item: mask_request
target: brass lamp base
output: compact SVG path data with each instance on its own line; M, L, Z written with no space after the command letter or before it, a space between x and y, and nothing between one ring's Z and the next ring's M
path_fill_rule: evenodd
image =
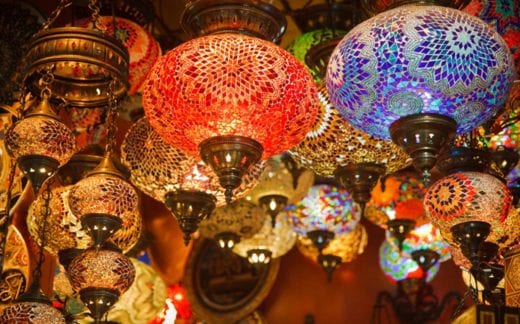
M387 221L387 227L391 234L397 239L398 243L399 250L402 251L404 241L409 233L414 229L416 222L411 219L395 219Z
M489 166L490 157L487 151L475 148L461 147L455 147L447 150L439 155L439 160L437 163L438 170L444 175L451 174L457 172L465 172L469 171L480 172L486 172Z
M456 122L452 119L443 115L433 114L416 114L403 117L392 123L389 130L393 141L405 150L412 158L414 167L423 174L424 179L429 181L430 171L435 165L437 161L437 156L443 147L449 143L455 135L456 129Z
M28 155L26 156L22 156L17 159L18 166L22 172L28 179L31 183L35 196L37 196L40 189L44 182L54 174L58 170L59 166L59 162L52 158L40 155Z
M226 0L222 1L206 0L201 0L188 3L181 17L181 25L185 32L194 38L212 34L227 33L239 33L268 40L276 43L280 40L285 31L287 24L285 17L277 8L265 2L254 0Z
M385 167L381 165L373 163L360 163L358 164L351 164L337 168L334 173L335 178L352 194L353 200L360 205L363 213L367 202L371 199L371 192L379 179L385 172Z
M279 195L268 195L262 196L259 200L259 205L270 215L271 219L272 228L274 228L276 224L276 218L279 213L287 206L288 200L287 196Z
M412 258L419 266L423 272L425 279L429 270L429 269L439 261L440 255L436 252L430 249L419 249L421 250L416 250L411 253Z
M329 243L334 237L336 235L332 232L327 230L315 230L307 232L307 236L313 243L319 251L321 254L321 252Z
M229 232L223 232L216 235L215 234L215 239L218 243L220 247L227 250L231 250L239 241L240 243L240 236L235 233Z
M332 275L335 269L341 264L342 260L341 258L335 255L329 254L321 254L321 252L318 256L318 262L326 272L328 282L332 282Z
M250 167L259 161L263 153L263 149L262 145L253 139L241 136L218 136L207 139L200 143L199 149L202 160L212 168L219 178L221 186L225 189L226 201L230 204L233 194L233 190L239 187L241 183L243 175L247 172Z
M465 257L468 258L474 267L478 267L481 260L481 256L479 256L479 251L482 244L486 239L490 232L491 226L489 223L480 221L470 221L466 222L460 223L451 227L452 238L459 244Z
M94 243L94 248L99 249L107 241L110 236L121 228L123 224L121 218L113 215L101 213L94 213L90 214L86 214L81 216L81 223L84 228L86 228Z
M214 196L203 192L195 191L179 190L179 191L167 193L165 197L165 203L168 208L176 218L180 227L184 234L184 242L186 246L190 242L191 236L198 228L199 223L204 219L210 216L216 206L216 200Z
M117 301L119 297L119 293L115 290L103 288L87 288L83 289L79 292L81 300L84 304L90 311L90 315L94 320L95 323L100 323L102 318L108 311Z

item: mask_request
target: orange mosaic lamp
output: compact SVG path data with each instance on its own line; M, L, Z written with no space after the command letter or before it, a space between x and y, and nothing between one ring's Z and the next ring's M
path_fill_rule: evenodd
M299 164L323 176L336 176L352 194L355 201L361 204L366 204L370 199L370 192L377 182L379 177L387 173L392 173L409 165L411 161L406 153L391 141L378 139L355 128L342 118L340 114L331 102L325 85L323 83L318 86L319 112L313 127L302 142L290 150L291 154Z
M104 315L115 303L121 295L129 289L135 278L135 267L129 258L124 255L114 246L106 244L100 249L89 249L84 252L73 259L67 270L71 284L74 290L79 293L81 299L85 305L91 312L90 316L94 318L95 322L99 322Z
M302 64L286 51L272 43L258 38L237 34L225 33L196 38L184 43L167 53L158 60L145 83L143 93L143 106L150 124L166 142L194 156L199 156L214 169L227 193L228 201L241 182L242 175L261 158L266 159L289 149L301 141L311 127L317 113L316 90L312 77Z

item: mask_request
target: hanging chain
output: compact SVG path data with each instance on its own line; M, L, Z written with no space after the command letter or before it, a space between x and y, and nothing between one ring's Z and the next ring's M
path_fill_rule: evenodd
M48 18L42 26L39 32L42 31L49 29L50 27L65 8L69 7L72 3L72 0L60 0L59 4L58 5L54 11L52 11Z
M118 106L117 98L115 96L115 90L116 82L113 78L109 83L108 92L108 98L109 96L108 105L108 111L106 119L107 131L107 137L105 151L106 154L110 154L114 151L116 144L116 132L117 130L116 121Z
M100 8L99 4L97 0L89 0L88 7L92 12L91 16L91 20L93 24L93 28L99 31L101 31L100 26L99 28L98 22L100 14Z
M47 70L46 69L40 79L40 82L43 87L40 93L40 97L41 99L46 98L50 98L52 93L51 92L50 85L53 83L54 79L54 75L49 71Z
M37 263L35 269L33 273L33 282L39 281L41 277L41 270L44 260L44 249L46 245L46 235L48 219L51 213L50 206L50 201L52 197L51 189L53 182L53 178L50 178L46 183L46 189L42 192L42 196L40 197L44 199L43 214L43 218L42 223L39 230L40 244L40 248Z

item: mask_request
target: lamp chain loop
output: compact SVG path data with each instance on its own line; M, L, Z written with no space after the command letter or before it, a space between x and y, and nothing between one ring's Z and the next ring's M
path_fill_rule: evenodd
M117 99L115 96L115 90L116 82L113 78L109 85L108 90L109 99L108 103L107 126L107 142L105 150L105 154L109 154L113 153L113 151L116 145L116 132L117 130L116 121L118 106Z
M44 249L46 245L46 235L48 219L51 213L50 206L50 201L52 197L51 189L53 182L53 178L50 178L47 182L45 191L42 192L42 198L44 199L43 214L43 220L39 230L40 244L40 248L37 263L33 275L33 282L40 280L41 276L41 270L44 260Z
M72 5L73 0L60 0L57 7L52 11L48 18L42 26L39 32L49 29L50 27L61 13L64 9L71 5Z
M91 20L93 24L94 29L101 31L101 29L98 24L99 15L100 11L100 7L98 1L96 0L89 0L88 7L92 12L91 16Z
M53 83L54 79L54 76L50 71L46 70L40 79L40 81L43 86L43 87L40 94L40 98L50 98L52 93L51 94L51 90L49 86Z

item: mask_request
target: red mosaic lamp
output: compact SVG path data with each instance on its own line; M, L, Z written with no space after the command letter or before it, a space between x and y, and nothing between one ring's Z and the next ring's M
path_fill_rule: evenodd
M228 202L232 198L233 190L239 186L244 173L261 158L266 159L287 150L300 142L311 127L318 111L316 100L317 93L312 76L299 61L286 51L269 41L279 37L280 28L285 28L283 24L277 29L263 27L273 25L272 19L252 24L255 19L271 15L276 9L270 5L267 11L265 5L248 7L248 16L244 17L225 1L222 10L213 10L215 17L208 17L209 13L202 9L209 1L194 1L187 7L181 22L187 31L193 30L193 16L199 12L208 24L206 29L197 24L198 30L207 30L211 35L197 33L199 37L186 42L170 51L157 61L144 85L143 94L143 104L146 115L152 127L170 144L194 156L199 156L214 169L227 193ZM209 28L212 21L221 21L232 19L236 22L222 30ZM230 16L225 13L228 7L235 13ZM242 6L252 1L235 1ZM250 18L251 12L258 12L254 19ZM263 36L264 39L249 36Z

